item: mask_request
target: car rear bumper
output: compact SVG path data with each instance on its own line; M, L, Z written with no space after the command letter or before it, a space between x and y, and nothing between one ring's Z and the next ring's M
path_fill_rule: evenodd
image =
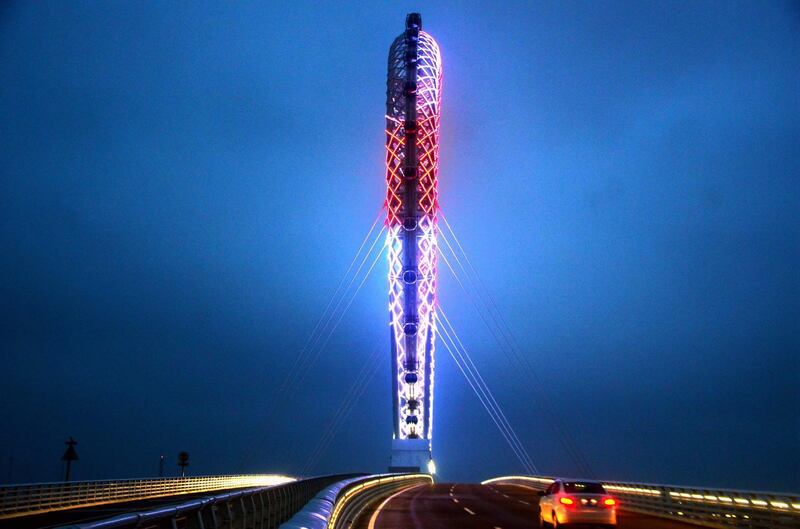
M559 524L599 524L616 525L616 509L600 508L594 508L592 509L558 509L556 514Z

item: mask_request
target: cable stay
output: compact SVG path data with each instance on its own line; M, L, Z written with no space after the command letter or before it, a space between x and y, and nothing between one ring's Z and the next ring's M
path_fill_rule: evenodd
M456 351L460 353L462 359L466 359L465 365L471 368L478 387L482 389L488 400L495 410L501 423L505 425L506 429L511 437L515 442L533 470L538 473L536 466L504 412L502 408L492 392L454 328L443 309L439 305L437 313L437 321L441 326L443 331L447 331L452 345L456 346Z
M537 391L538 397L533 399L546 415L550 423L555 429L563 448L580 472L590 478L594 475L588 462L557 414L549 397L538 389L542 387L539 377L526 356L521 353L521 349L498 307L466 253L443 213L440 210L440 215L444 222L444 226L448 230L470 270L466 268L459 258L459 254L443 232L439 232L439 238L448 249L453 260L465 276L476 289L467 289L455 269L445 255L443 247L439 246L440 255L461 288L470 298L479 315L509 360L523 368L535 382L531 390ZM493 321L494 326L486 319L486 313Z
M316 353L307 367L302 371L296 387L301 385L304 380L306 375L314 365L335 331L341 323L349 308L352 304L366 282L374 268L381 258L387 246L386 241L379 249L367 271L363 278L345 306L341 311L338 318L335 323L330 329L320 347L316 348ZM382 236L384 229L379 232L379 237Z
M449 321L443 320L437 316L437 321L441 326L442 335L449 352L455 351L464 367L462 373L470 376L475 385L471 385L487 411L506 439L509 444L523 463L527 472L533 471L537 475L538 469L502 410L482 376L450 324ZM460 361L454 358L458 362Z
M493 318L497 318L491 310L482 310L471 290L466 288L455 270L440 247L440 255L463 291L467 293L477 312L503 351L512 363L515 361L530 372L538 386L542 386L540 382L527 359L519 354L513 347L506 336L502 333L502 340L498 335L496 330L485 317L484 313L489 313ZM587 469L574 444L553 410L552 405L547 396L543 394L538 399L534 398L541 410L545 412L551 424L555 428L562 446L567 454L576 466L584 475L591 476L591 471ZM453 258L458 263L457 255L453 252L452 247L441 232L439 240L443 240L450 250ZM495 325L500 326L495 319Z
M378 241L382 239L386 227L382 227L375 237L366 253L363 256L355 272L352 276L336 302L333 306L319 332L314 339L310 348L300 364L296 375L302 380L310 367L314 364L319 354L319 350L318 346L324 333L328 338L333 331L328 326L336 314L351 287L360 276L364 266L368 261ZM349 306L354 298L359 292L361 287L374 266L374 262L361 283L358 288L351 298L345 309L340 314L340 321ZM383 250L384 245L380 248L378 258ZM311 364L307 365L307 361L312 358ZM296 387L299 381L291 386ZM322 343L326 343L327 339ZM316 351L316 355L312 354Z
M306 354L312 344L317 342L313 339L318 336L318 331L324 330L330 319L329 312L335 301L337 307L346 290L351 286L358 271L353 275L347 288L340 294L342 287L350 274L355 264L358 260L366 244L370 240L371 235L384 213L385 204L380 210L356 252L347 269L340 279L323 312L305 343L299 354L296 356L293 364L279 389L277 394L281 394L289 385L301 363L305 360ZM380 235L373 240L371 249L380 237Z
M360 276L364 266L368 261L376 245L383 237L385 227L381 227L359 264L355 272L350 276L350 280L341 292L335 304L329 303L334 307L327 314L322 325L311 343L311 347L300 353L301 357L297 363L298 367L286 377L285 384L281 386L278 396L291 396L304 379L308 371L315 363L330 337L338 326L377 262L383 251L385 244L381 246L371 265L343 310L339 314L339 318L334 326L328 329L330 323L336 314L352 286ZM325 337L320 348L319 345L324 333ZM358 252L366 245L363 242ZM353 263L359 258L358 254Z
M464 359L460 357L460 353L452 340L446 330L443 327L440 336L442 342L459 370L460 371L502 436L513 452L526 472L533 476L538 473L516 444L512 439L501 421L481 389L479 389L478 384ZM442 321L437 318L437 321Z
M319 341L354 282L358 279L365 264L368 260L376 245L383 237L385 226L381 227L377 234L372 234L383 216L386 205L384 203L358 248L348 267L342 276L316 324L283 380L280 386L274 391L270 400L271 404L266 414L265 423L271 423L280 404L291 397L298 384L298 377L304 377L306 371L317 359L319 351L310 365L308 361L317 348ZM251 462L254 452L253 447L263 442L267 435L268 430L264 430L262 435L254 438L248 450L244 451L241 465L242 469ZM340 316L340 321L349 307L383 251L385 244L380 248L378 255ZM365 254L364 249L371 240L369 247ZM355 272L352 271L358 262L359 264Z
M500 345L507 357L514 360L531 375L535 382L533 389L537 390L542 385L538 376L526 355L521 353L521 349L498 307L466 253L443 213L442 217L447 228L461 251L462 255L472 271L473 282L477 287L477 293L489 299L491 307L484 300L480 300L488 307L486 311L493 319L500 332L505 343L498 338L497 334L489 324L473 297L472 301L484 322ZM556 430L563 448L582 474L592 477L593 473L589 464L556 412L550 399L545 393L541 393L539 397L535 399L541 410L545 412L550 423ZM442 238L459 266L466 276L470 275L459 260L456 252L445 236L441 234ZM470 295L472 291L467 291L459 279L460 286ZM455 270L446 262L454 274Z
M349 416L353 409L353 405L360 399L381 364L380 362L383 339L374 347L370 358L364 363L334 415L307 460L303 468L303 475L309 475L324 455L337 434L341 425Z

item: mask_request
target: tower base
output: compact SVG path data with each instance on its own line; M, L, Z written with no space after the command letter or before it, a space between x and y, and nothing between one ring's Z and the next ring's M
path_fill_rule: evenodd
M429 441L424 439L393 439L389 470L390 473L410 473L414 472L429 473L429 464L432 459Z

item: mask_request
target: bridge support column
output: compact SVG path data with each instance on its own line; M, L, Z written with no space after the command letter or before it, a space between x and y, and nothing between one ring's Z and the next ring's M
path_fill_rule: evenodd
M431 454L429 441L422 439L393 439L389 470L390 473L405 473L412 472L429 473L429 464L432 458Z

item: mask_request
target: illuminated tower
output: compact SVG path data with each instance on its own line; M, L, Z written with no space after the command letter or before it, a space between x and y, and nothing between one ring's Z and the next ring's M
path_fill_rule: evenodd
M413 12L407 16L405 32L395 39L390 47L387 86L386 141L389 283L389 306L393 383L393 418L394 428L390 471L432 470L431 450L434 372L434 356L437 265L438 147L442 74L439 48L433 38L421 30L421 16Z

